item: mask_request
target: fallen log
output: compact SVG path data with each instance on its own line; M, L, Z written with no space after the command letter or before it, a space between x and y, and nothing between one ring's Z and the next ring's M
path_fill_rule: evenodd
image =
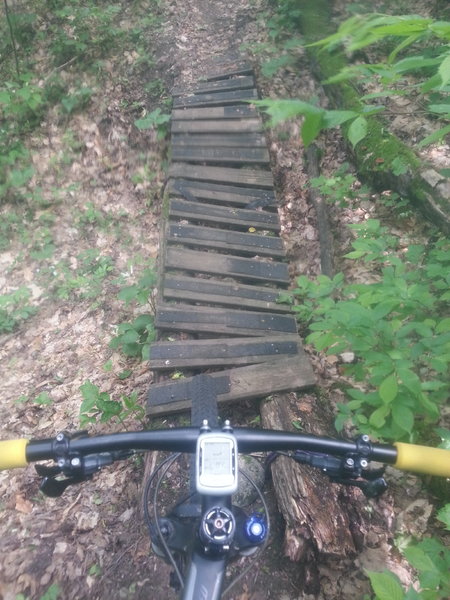
M363 530L362 519L352 501L356 492L338 485L334 485L321 473L307 466L301 465L286 457L279 457L272 466L272 477L279 507L286 524L284 543L284 554L290 559L301 563L300 568L304 571L301 578L304 582L307 593L317 593L319 589L319 567L320 559L333 558L340 560L353 555L362 547ZM292 422L305 423L309 433L325 434L332 429L329 420L318 410L316 397L309 395L298 397L294 393L279 396L273 396L261 405L262 424L264 428L273 429L294 430Z
M450 180L420 158L396 136L390 133L380 116L367 116L368 135L353 148L348 143L348 151L352 158L360 178L366 181L375 189L382 191L389 189L408 199L427 218L446 234L450 234ZM298 7L301 13L301 29L307 44L318 40L334 32L335 28L331 23L333 3L328 0L316 0L313 4L308 0L298 0ZM342 51L327 52L315 47L306 47L314 74L321 82L336 74L347 64L347 59ZM361 95L353 83L341 82L324 86L325 93L333 107L339 109L361 111L363 106L360 100ZM405 172L400 174L396 173L392 165L394 159L400 160ZM349 126L344 124L342 127L345 134Z
M331 230L326 202L322 196L314 188L310 188L309 192L309 196L316 212L318 234L319 234L320 253L321 273L331 278L334 276L334 270L333 235ZM320 173L319 165L318 150L316 144L311 144L307 149L305 153L305 164L309 180L319 177Z

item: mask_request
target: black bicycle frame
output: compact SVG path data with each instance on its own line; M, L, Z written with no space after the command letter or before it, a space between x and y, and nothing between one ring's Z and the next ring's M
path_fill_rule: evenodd
M223 583L227 562L227 556L213 557L207 557L195 549L192 555L191 563L188 567L187 575L181 598L184 600L220 600L221 596Z

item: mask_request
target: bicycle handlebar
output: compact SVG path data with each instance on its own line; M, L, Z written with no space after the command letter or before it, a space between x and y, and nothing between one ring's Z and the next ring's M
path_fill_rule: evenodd
M312 435L308 435L281 431L235 428L233 432L237 440L239 453L288 451L301 450L339 456L362 453L366 459L392 465L399 469L439 476L450 477L450 450L396 442L394 445L374 444L367 440L362 446L360 441L353 442ZM69 441L69 452L83 456L92 454L122 451L165 451L194 453L199 432L198 428L186 427L180 428L122 433L89 437L78 437ZM0 442L0 470L26 466L28 463L58 458L57 438L53 439L35 440L18 439Z

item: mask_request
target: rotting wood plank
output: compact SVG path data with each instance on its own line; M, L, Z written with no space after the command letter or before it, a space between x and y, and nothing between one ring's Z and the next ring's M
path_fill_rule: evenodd
M180 96L194 94L212 93L219 92L243 89L247 89L255 87L255 82L253 76L237 76L237 77L221 80L209 81L197 83L195 87L189 88L186 86L175 86L172 90L172 96Z
M208 94L200 94L182 97L181 96L174 98L173 108L178 108L192 106L200 107L201 106L213 106L230 104L234 104L242 102L246 102L257 99L258 95L256 89L248 89L244 90L240 90Z
M207 204L199 202L192 202L176 198L170 198L169 215L172 218L187 219L193 221L205 223L212 223L221 226L232 226L247 230L251 227L257 229L268 230L278 232L280 231L280 221L277 213L243 209L232 207L219 206L212 204Z
M234 254L241 254L267 256L274 258L284 258L285 254L283 242L280 237L259 235L255 233L245 233L201 226L189 225L174 223L169 223L166 238L168 243L173 243L199 247L204 247L219 250L225 250Z
M266 149L266 140L264 134L252 133L234 133L212 134L178 134L174 133L171 138L172 147L183 146L181 147L199 146L205 148L213 147L246 148L262 148Z
M261 121L257 118L248 118L239 120L238 119L220 120L212 119L204 120L186 120L172 121L171 130L172 134L177 133L241 133L248 132L261 133L263 130Z
M187 302L200 303L244 309L282 313L290 313L291 309L289 305L277 302L283 290L253 285L239 284L235 282L227 282L211 278L207 279L199 277L165 274L163 284L162 292L164 300L176 300Z
M217 183L236 184L246 187L268 188L273 189L273 182L272 173L269 171L243 168L245 169L221 167L217 167L194 165L190 165L186 163L172 163L169 169L169 177L189 179L193 180L208 181Z
M226 377L229 382L226 391L221 391L218 395L217 399L220 404L257 398L262 399L272 394L304 389L315 385L316 381L310 363L301 356L276 359L256 365L241 367L209 374L222 383ZM151 385L148 396L147 413L151 415L170 414L190 409L192 393L189 388L193 378L185 378L176 382L172 381Z
M178 109L173 109L171 116L172 120L205 120L238 119L258 117L258 113L255 107L251 105L228 105L226 106L191 108L186 107Z
M266 148L241 148L219 147L209 147L205 148L192 145L193 146L173 146L172 151L172 156L174 160L189 162L199 162L209 164L253 164L268 165L270 161L268 152Z
M171 342L157 342L152 344L150 348L150 370L163 370L185 368L193 368L228 367L255 364L267 361L285 355L297 355L303 352L300 340L297 335L290 335L285 337L277 336L270 336L250 338L241 338L202 340L186 340Z
M160 330L167 331L180 331L194 333L205 333L211 335L263 336L273 334L297 334L297 326L295 316L288 314L274 314L266 312L246 311L225 308L209 307L204 306L198 307L186 304L161 304L157 306L155 318L155 327Z
M244 258L221 254L177 248L169 246L166 250L165 260L164 264L167 269L193 271L226 277L233 277L240 280L262 282L287 286L290 282L290 278L287 264L255 258Z
M206 74L203 78L206 81L212 81L229 78L230 77L245 75L249 75L253 73L252 66L248 62L244 61L236 61L232 63L227 63L217 64L212 71Z
M170 195L180 195L181 190L190 192L192 196L200 200L207 200L216 203L223 203L237 205L248 209L263 208L275 210L277 206L275 195L272 190L257 189L211 183L209 182L190 181L183 179L170 179L168 186Z

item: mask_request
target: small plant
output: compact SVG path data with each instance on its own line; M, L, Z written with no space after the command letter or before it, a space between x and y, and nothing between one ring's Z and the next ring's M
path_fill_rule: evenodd
M130 396L123 395L119 401L112 400L109 394L105 392L101 392L98 386L94 385L91 381L87 380L80 388L83 397L83 401L80 407L80 426L84 427L89 424L99 421L103 423L111 421L115 418L123 425L125 420L130 417L143 421L145 417L145 411L138 402L137 392L133 392Z
M118 295L119 299L123 301L127 305L134 301L141 305L144 305L148 303L152 303L152 296L157 279L157 276L154 268L145 268L136 285L127 286L122 288Z
M114 350L120 349L127 357L135 357L144 360L149 360L150 345L156 339L156 332L154 328L154 317L150 314L142 314L131 322L122 323L118 325L118 335L112 339L109 345Z
M418 586L411 586L406 592L395 574L385 571L380 573L370 571L366 572L376 595L374 600L444 600L450 597L450 549L435 538L427 538L422 541L408 545L402 552L405 557L418 574ZM437 513L438 519L444 522L447 530L450 530L450 504L448 504Z
M330 203L335 204L340 207L347 207L349 199L359 198L368 196L369 190L365 186L355 189L356 179L353 175L345 172L346 164L344 167L336 172L336 174L330 177L326 177L322 175L316 178L311 179L310 184L312 188L317 189L320 194Z
M0 333L9 333L18 327L21 322L29 318L37 312L37 308L29 304L31 293L29 289L25 287L21 287L13 292L0 296Z
M34 403L42 406L46 406L51 404L53 402L51 397L50 396L47 392L42 392L36 396L33 401Z
M152 129L156 129L158 133L158 139L162 139L166 136L167 132L167 126L171 118L169 114L163 114L160 108L157 108L142 118L139 119L134 122L135 126L140 130Z
M111 275L114 269L113 262L111 258L107 256L102 256L95 248L81 252L71 264L67 261L62 261L49 268L47 274L51 279L53 291L59 299L68 300L77 298L86 299L94 299L99 297L103 289L105 279ZM71 266L75 263L76 266Z
M132 321L122 323L118 325L117 336L112 339L109 346L114 349L120 349L126 356L139 358L142 360L149 360L149 354L150 346L156 337L156 332L154 326L154 316L155 308L153 304L153 295L157 277L154 268L146 268L142 273L137 283L129 286L123 287L117 296L127 305L134 302L142 306L150 303L152 313L141 314Z

